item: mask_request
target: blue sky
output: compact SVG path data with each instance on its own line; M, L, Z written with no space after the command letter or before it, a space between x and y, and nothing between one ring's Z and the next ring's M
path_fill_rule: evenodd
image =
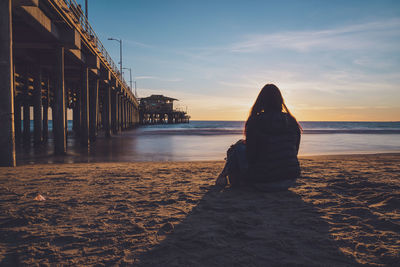
M155 1L89 0L89 21L116 63L120 60L118 42L108 41L108 37L123 38L123 67L131 67L137 84L139 97L154 94L163 94L180 99L178 105L189 112L193 119L210 120L244 120L260 89L264 84L273 82L280 87L289 107L299 120L400 120L400 1L225 1L221 0L207 1Z

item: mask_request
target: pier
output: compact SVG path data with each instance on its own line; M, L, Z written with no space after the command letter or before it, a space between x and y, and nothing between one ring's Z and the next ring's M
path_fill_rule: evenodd
M156 124L164 124L189 123L190 118L185 111L178 110L173 108L173 102L179 100L161 95L152 95L145 98L140 98L139 111L139 122L141 125Z
M0 158L0 166L16 166L16 145L39 146L46 142L51 134L54 139L54 153L58 155L65 154L68 135L68 120L73 120L73 134L78 138L83 147L89 147L101 131L107 138L122 131L136 126L139 122L139 102L123 78L121 72L111 58L89 23L80 6L73 0L1 0L0 5ZM49 121L51 117L53 131L49 133ZM31 118L34 122L33 133L30 126ZM72 113L71 119L67 116Z

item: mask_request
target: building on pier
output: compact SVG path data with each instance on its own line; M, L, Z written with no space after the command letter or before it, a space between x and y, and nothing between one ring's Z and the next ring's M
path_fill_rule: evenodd
M67 130L68 119L73 119L73 130L83 147L87 147L96 140L100 130L108 137L121 131L136 126L139 121L139 103L106 50L77 3L73 0L1 0L0 5L0 148L0 166L15 166L16 162L15 146L21 144L29 145L33 143L39 147L51 134L54 139L54 150L56 154L66 154ZM49 133L48 122L51 118L53 122L53 131ZM34 122L33 133L31 133L30 124L31 116ZM68 114L72 114L72 118L68 118Z
M168 97L161 95L152 95L145 98L140 98L139 111L139 120L140 124L144 125L149 124L160 124L167 123L171 124L176 123L188 123L190 118L186 112L174 109L173 104L174 101L178 101L178 99Z

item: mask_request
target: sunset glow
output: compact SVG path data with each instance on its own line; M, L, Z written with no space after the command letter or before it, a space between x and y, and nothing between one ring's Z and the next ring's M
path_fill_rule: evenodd
M395 1L336 1L331 3L318 1L282 1L278 2L252 1L251 5L245 1L117 1L110 5L108 0L90 1L89 19L115 60L119 60L119 48L115 43L106 41L109 36L117 36L124 41L124 66L133 68L133 76L137 83L139 97L154 94L162 94L180 99L179 108L187 109L193 120L244 120L260 89L265 83L275 83L282 91L288 105L299 120L378 121L400 121L400 3ZM105 13L114 15L107 20L103 19Z

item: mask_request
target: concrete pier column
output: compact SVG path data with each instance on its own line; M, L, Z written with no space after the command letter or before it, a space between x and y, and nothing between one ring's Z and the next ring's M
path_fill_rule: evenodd
M68 110L70 107L70 100L72 96L71 89L69 86L68 88L66 84L65 86L65 128L66 140L68 143Z
M133 126L136 127L139 122L139 116L138 111L134 105L133 106Z
M114 116L115 117L114 122L115 120L114 128L115 133L118 133L119 129L119 125L118 112L118 93L115 89L113 96L114 109L113 109L115 113Z
M96 128L97 126L97 131L102 128L103 119L102 116L103 116L102 111L100 108L100 104L101 100L99 97L98 102L98 108L97 119L97 123Z
M124 129L127 129L127 123L126 125L127 118L126 113L127 105L127 101L124 95L123 100L123 125Z
M123 121L123 116L122 111L123 105L122 101L123 97L120 93L119 98L119 128L121 132L123 129L122 125Z
M139 115L138 110L134 105L133 108L133 126L136 127L139 122Z
M80 98L81 90L79 89L77 89L75 93L76 93L76 102L73 109L73 129L75 136L79 136L80 135L81 123L81 96ZM80 88L79 85L78 88Z
M42 138L43 142L46 142L48 139L48 111L50 100L50 78L48 77L46 81L46 90L45 96L46 94L46 99L42 102L43 108L43 122L42 120L43 126L42 124L43 128Z
M134 122L135 124L139 123L140 116L139 109L140 108L136 107L134 109Z
M65 89L65 111L64 122L66 141L67 143L68 137L68 108L69 100L68 89Z
M131 128L132 124L131 126L131 102L128 101L128 111L127 109L128 115L128 128Z
M24 76L23 95L23 143L26 145L30 143L31 134L30 131L30 112L29 85L29 81L28 72L26 68L24 72Z
M116 114L117 122L117 129L119 133L121 129L120 124L121 126L120 119L120 106L121 108L120 101L120 95L118 94L115 96L117 97L116 101L117 105L117 116Z
M117 94L117 106L118 104L117 109L117 128L119 133L122 130L121 123L122 120L121 119L122 115L121 117L121 109L122 105L121 100L121 95L119 94Z
M119 101L120 104L119 109L120 118L119 116L119 126L121 131L125 130L124 129L123 124L123 97L121 94L119 97L120 101L119 99L120 103Z
M112 131L115 135L117 133L116 126L116 93L117 92L113 91L111 93L111 125Z
M133 115L134 113L133 114L134 110L134 107L132 103L131 104L131 127L135 126L134 125Z
M129 103L127 98L125 101L125 116L126 114L125 123L125 128L128 129L129 127Z
M108 84L106 84L105 87L105 93L103 106L103 110L104 116L103 115L104 120L103 124L105 135L107 138L111 137L111 86Z
M0 123L1 127L0 132L0 146L2 151L0 154L0 166L16 166L15 143L14 118L14 95L13 62L12 39L12 23L11 0L4 0L0 2L0 82Z
M139 117L138 108L137 110L135 106L133 106L133 126L136 127L139 122Z
M123 117L124 117L123 114L123 95L120 95L120 127L121 131L124 130Z
M126 103L126 128L129 129L130 127L130 111L129 113L130 107L130 103L128 99L127 98Z
M131 103L131 127L135 127L134 118L134 105L135 104Z
M130 127L129 118L129 110L130 106L129 106L130 104L128 99L126 99L126 106L125 110L126 118L125 124L127 129L131 128Z
M121 129L125 130L126 129L125 126L125 96L121 96Z
M128 99L127 102L127 107L126 111L127 115L127 123L126 121L127 125L127 128L130 128L131 127L130 118L130 103Z
M89 71L87 66L84 66L82 70L82 81L80 97L81 97L80 105L81 115L81 128L80 133L81 145L84 146L88 146L89 144L89 114L88 110L89 104L89 79L88 75L89 75L88 71Z
M97 77L91 81L90 82L90 87L89 92L90 90L89 105L89 129L89 138L92 143L96 140L97 132L98 112L98 94L99 80Z
M119 95L117 91L116 90L115 97L115 125L116 133L118 133L120 129L119 116Z
M128 101L125 97L124 99L124 125L125 129L128 129Z
M14 117L15 137L15 141L18 145L21 141L22 133L22 127L21 122L22 124L21 115L21 102L17 100L14 103Z
M40 66L36 66L35 68L34 77L34 92L33 96L34 114L34 144L37 145L41 144L42 140L42 75L41 71Z
M133 112L132 110L133 114L133 126L136 127L139 122L139 116L138 111L134 105L133 106Z
M13 70L13 90L14 98L13 96L14 102L14 119L15 139L15 144L19 144L21 141L22 132L21 123L21 103L19 99L17 98L16 87L16 80L15 82L16 76L15 65L14 63Z
M126 126L126 100L124 95L122 98L122 128L124 129L128 128Z
M53 129L55 149L55 154L66 154L66 144L65 109L65 88L64 65L64 47L60 46L56 48L56 55L55 74L54 103L53 107L54 111L53 124Z
M125 130L126 129L125 124L125 117L126 119L125 112L125 98L123 95L121 98L121 126L122 130Z
M128 103L128 127L131 128L132 126L132 105L129 101Z

